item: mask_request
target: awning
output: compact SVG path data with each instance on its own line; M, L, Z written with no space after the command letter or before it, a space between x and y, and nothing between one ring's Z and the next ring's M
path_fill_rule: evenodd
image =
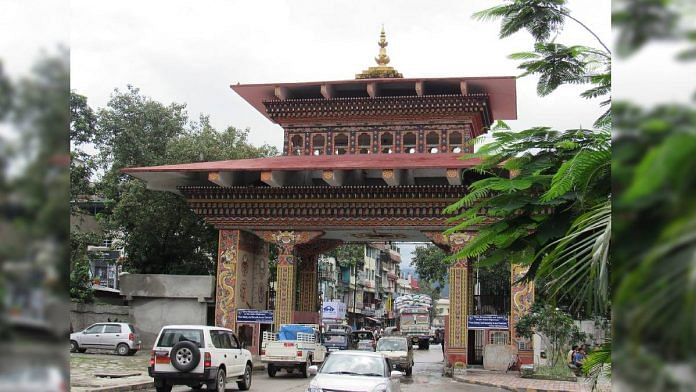
M383 323L382 322L382 321L378 319L370 317L365 317L365 318L379 324Z

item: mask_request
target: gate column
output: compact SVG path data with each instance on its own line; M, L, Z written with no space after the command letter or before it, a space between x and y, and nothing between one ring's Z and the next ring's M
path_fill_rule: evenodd
M277 332L280 325L293 323L293 317L295 301L295 294L296 284L295 280L296 272L296 264L295 249L296 245L304 244L322 235L324 232L314 231L259 231L255 233L261 238L268 242L278 245L278 258L276 288L276 294L274 316L274 327Z
M308 256L302 256L299 263L299 270L298 279L299 293L298 310L302 312L312 312L317 310L318 298L318 280L317 271L318 255L312 255Z
M236 300L237 270L239 247L240 230L231 230L221 229L219 232L218 255L216 291L215 325L235 330L236 318Z
M450 305L445 342L446 366L452 366L456 363L467 364L468 330L468 316L473 310L473 287L471 266L466 258L454 261L448 271L449 275ZM449 253L456 254L467 242L472 236L465 233L458 233L447 236L439 232L423 232L426 236L432 240L434 244L440 247Z
M534 358L533 346L531 340L517 335L514 328L522 316L530 312L534 299L534 282L521 281L530 267L513 263L511 265L511 304L510 329L511 342L517 348L521 364L533 364Z

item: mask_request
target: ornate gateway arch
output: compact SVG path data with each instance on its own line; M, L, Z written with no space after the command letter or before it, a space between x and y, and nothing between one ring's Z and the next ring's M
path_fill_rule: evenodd
M147 182L149 189L173 192L185 197L192 210L220 231L216 308L216 324L234 328L236 309L263 309L258 283L252 278L267 275L268 243L278 244L277 296L273 322L279 324L307 319L307 313L316 312L317 294L316 256L344 242L395 241L412 242L431 241L452 252L468 240L465 233L446 238L441 234L447 227L443 209L466 194L468 184L477 179L476 174L465 171L477 162L459 159L463 152L471 151L467 141L486 132L495 119L516 119L516 90L514 77L404 78L387 64L388 56L381 51L377 67L371 67L352 80L296 83L233 85L232 89L267 118L284 129L283 155L276 157L132 168L123 171ZM471 265L465 260L458 260L450 269L450 316L448 324L446 354L449 363L467 362L467 318L473 307ZM512 320L529 305L533 290L525 286L513 306ZM294 298L297 284L301 287L299 298Z

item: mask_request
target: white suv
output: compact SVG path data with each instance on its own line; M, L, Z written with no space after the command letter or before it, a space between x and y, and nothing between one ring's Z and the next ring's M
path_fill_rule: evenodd
M148 370L150 376L154 378L155 385L157 392L170 392L173 385L187 385L195 389L199 389L206 384L208 390L225 391L227 378L233 378L241 391L250 389L253 366L250 352L242 347L233 331L225 328L195 325L170 325L162 328L155 342Z

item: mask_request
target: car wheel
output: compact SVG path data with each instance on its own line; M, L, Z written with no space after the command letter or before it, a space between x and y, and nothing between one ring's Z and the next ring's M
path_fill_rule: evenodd
M129 354L130 350L130 349L128 345L124 343L119 343L116 349L117 354L121 356L125 356Z
M270 364L267 366L267 370L268 376L272 378L275 377L277 371L274 365Z
M77 352L80 350L79 346L77 342L73 340L71 340L70 343L70 352L73 353Z
M239 389L245 391L245 390L249 390L251 385L252 379L252 368L251 364L247 364L243 375L241 381L237 382L237 385Z
M424 343L424 348L427 350L429 350L430 342L428 341Z
M170 357L170 361L173 367L178 370L184 372L188 372L194 369L200 361L200 351L198 347L194 342L188 341L181 341L174 345L171 351Z
M406 376L411 376L412 374L412 366L409 366L406 370L405 372Z
M225 392L226 387L225 383L226 381L226 377L225 370L223 369L219 369L217 373L215 382L214 387L213 389L218 392Z
M308 370L312 363L311 358L308 357L305 364L303 365L302 366L300 370L303 378L308 378L309 376L309 370Z

